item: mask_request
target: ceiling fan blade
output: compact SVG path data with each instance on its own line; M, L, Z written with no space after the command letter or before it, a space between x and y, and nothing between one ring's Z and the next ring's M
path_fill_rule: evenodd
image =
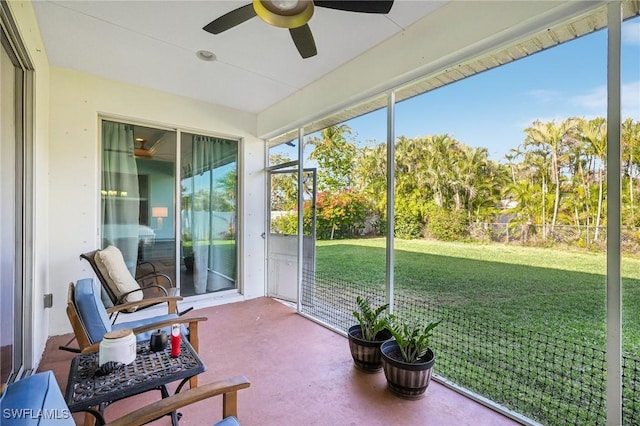
M339 10L345 11L367 13L375 13L384 14L389 13L393 5L393 0L334 0L332 1L314 0L314 4L315 6Z
M219 34L244 22L256 16L256 13L253 7L253 4L250 3L225 14L206 25L203 29L208 32L214 34Z
M289 30L293 40L301 56L305 59L316 55L317 53L315 42L309 26L307 24L296 28L292 28Z

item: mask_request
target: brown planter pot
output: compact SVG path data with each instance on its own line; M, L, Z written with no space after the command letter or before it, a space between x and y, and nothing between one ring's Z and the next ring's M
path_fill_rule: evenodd
M351 353L355 366L362 371L369 373L373 373L378 372L382 368L380 346L386 340L392 338L388 330L384 330L378 333L375 341L363 340L360 325L355 325L349 328L348 333L349 345Z
M418 399L423 397L431 379L432 371L432 367L435 361L435 356L430 348L423 358L424 362L412 363L407 363L403 361L401 353L395 340L388 340L381 345L381 356L382 364L387 381L389 390L401 397L408 399Z

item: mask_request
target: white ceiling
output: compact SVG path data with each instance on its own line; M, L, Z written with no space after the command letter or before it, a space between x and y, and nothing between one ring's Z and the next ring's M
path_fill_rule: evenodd
M208 34L201 28L214 19L251 1L189 1L185 0L107 1L59 1L35 0L33 6L51 65L71 69L255 113L262 111L401 31L444 4L436 1L396 0L388 16L340 11L317 7L309 24L314 36L318 52L317 56L305 60L300 57L287 30L270 26L256 17L219 35ZM198 50L210 50L218 57L216 62L206 62L195 57Z

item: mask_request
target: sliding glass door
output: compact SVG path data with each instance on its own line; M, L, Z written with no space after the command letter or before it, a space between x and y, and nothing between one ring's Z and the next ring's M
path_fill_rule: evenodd
M20 145L16 145L16 120L15 111L16 93L15 88L16 70L6 49L1 45L0 58L0 91L1 97L0 114L0 208L3 213L0 217L0 276L0 383L6 383L10 378L20 367L21 350L20 335L15 333L20 331L22 326L20 313L15 311L19 306L21 285L18 266L20 250L16 248L20 240L17 234L16 220L21 217L21 204L16 202L17 196L16 192L18 181L16 166L21 163Z
M237 288L237 246L236 242L238 141L104 120L102 124L102 188L101 192L102 248L113 245L119 248L132 275L139 276L149 272L150 268L169 276L180 289L182 297ZM176 196L176 188L180 188L180 197ZM180 164L177 157L178 148L180 153Z
M180 180L181 200L180 224L181 228L181 256L184 266L181 270L182 294L187 295L208 293L236 288L237 264L237 186L238 148L237 141L188 133L181 133L181 176Z
M34 261L32 248L34 244L33 227L34 192L33 149L33 80L34 72L19 35L15 30L16 26L6 2L0 2L0 212L0 329L0 385L16 380L33 369L33 351L32 338L35 321L40 308L37 304L25 305L22 301L29 300L34 290Z

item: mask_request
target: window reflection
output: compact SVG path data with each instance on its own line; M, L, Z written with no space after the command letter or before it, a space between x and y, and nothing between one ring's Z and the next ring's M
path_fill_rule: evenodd
M237 172L238 152L237 141L186 133L181 138L181 166L181 256L183 263L181 267L182 295L201 294L236 288L237 260L236 228L237 222Z

